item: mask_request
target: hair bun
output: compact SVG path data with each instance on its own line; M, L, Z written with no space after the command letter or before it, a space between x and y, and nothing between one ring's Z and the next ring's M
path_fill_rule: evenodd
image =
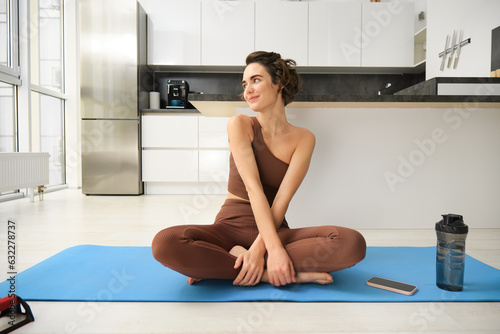
M246 64L248 65L252 63L259 63L264 66L271 77L273 83L279 86L282 91L282 95L285 106L291 102L292 102L299 89L299 76L295 68L296 64L295 60L291 59L283 59L279 53L262 51L257 51L248 55L246 59Z

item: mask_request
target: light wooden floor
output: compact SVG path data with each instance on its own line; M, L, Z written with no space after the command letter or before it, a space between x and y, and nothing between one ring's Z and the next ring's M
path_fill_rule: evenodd
M30 302L36 321L14 332L17 333L268 333L431 333L500 333L500 303L300 303L278 302L236 303L96 303L74 302ZM43 201L23 199L0 203L1 239L5 245L7 219L15 219L17 227L17 270L21 271L69 247L81 244L148 246L157 231L167 226L188 223L211 223L225 196L184 195L180 196L165 195L133 196L83 196L80 190L64 190L45 194ZM435 234L432 228L428 230L362 230L369 246L431 246L435 244ZM500 269L500 228L485 230L471 229L467 241L467 254ZM1 268L7 268L6 256L3 252L0 261Z

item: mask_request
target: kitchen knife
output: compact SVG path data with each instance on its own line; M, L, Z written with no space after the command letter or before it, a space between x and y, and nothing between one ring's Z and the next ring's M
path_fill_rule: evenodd
M454 62L454 69L458 68L457 67L458 62L460 54L461 49L461 45L463 36L463 30L460 31L460 35L459 37L457 49Z
M456 35L456 31L454 30L452 41L451 48L451 52L450 56L448 60L448 64L447 67L450 68L453 60L453 56L455 52Z
M446 39L445 46L443 53L443 57L441 65L440 70L443 71L446 59L448 46L449 41L450 37L448 34Z

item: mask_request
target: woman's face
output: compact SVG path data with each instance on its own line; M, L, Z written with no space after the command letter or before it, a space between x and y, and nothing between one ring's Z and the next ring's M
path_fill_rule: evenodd
M252 110L261 112L266 109L274 106L278 103L281 103L281 107L284 105L277 85L273 84L271 77L263 65L259 63L250 63L245 69L243 77L242 84L244 91L244 97L248 104Z

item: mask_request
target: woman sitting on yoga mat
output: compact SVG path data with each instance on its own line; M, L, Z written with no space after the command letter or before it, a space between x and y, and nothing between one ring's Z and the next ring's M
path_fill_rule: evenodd
M244 97L251 109L259 114L255 118L237 114L230 119L227 126L230 151L230 171L228 183L228 195L213 225L188 225L171 227L158 232L152 243L153 256L163 265L189 277L188 282L192 284L204 279L231 279L235 285L251 286L261 282L268 282L275 286L297 283L310 282L325 284L331 283L334 278L328 273L353 266L364 258L366 250L365 240L359 232L345 227L333 226L310 227L290 229L284 217L289 204L307 172L315 144L315 137L309 130L294 126L287 121L284 107L292 101L299 88L299 80L293 60L281 58L280 54L269 52L254 52L247 57L242 83Z

